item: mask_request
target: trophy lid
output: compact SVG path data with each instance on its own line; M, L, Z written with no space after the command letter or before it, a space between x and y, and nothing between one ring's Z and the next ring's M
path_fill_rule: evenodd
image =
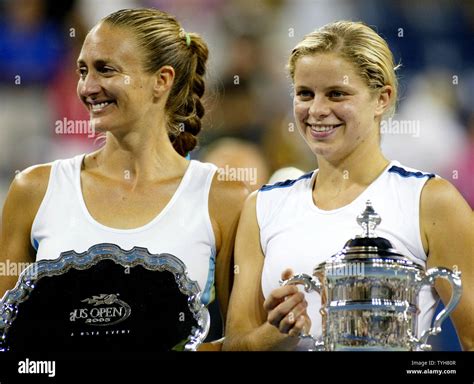
M405 256L395 249L393 247L391 243L388 239L378 236L375 232L376 227L380 224L382 220L380 216L374 209L370 200L367 200L365 209L361 214L357 216L357 222L363 230L362 235L357 235L353 238L348 240L342 250L330 257L327 261L320 264L315 268L315 271L319 270L329 263L334 263L366 260L367 261L375 259L390 259L395 262L405 264L415 264Z
M349 252L352 248L367 247L366 251L392 251L393 249L391 242L384 238L380 237L379 238L375 232L375 228L380 224L382 220L379 214L374 209L370 200L366 200L366 209L362 213L358 215L356 221L363 230L362 235L356 235L356 237L347 241L344 247Z

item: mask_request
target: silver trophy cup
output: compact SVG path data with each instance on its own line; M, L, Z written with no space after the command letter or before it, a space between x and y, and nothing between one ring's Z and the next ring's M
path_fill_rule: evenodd
M310 335L302 334L300 338L311 338L314 342L314 350L339 351L355 351L368 350L399 351L430 350L431 346L427 342L428 337L441 332L441 325L458 304L462 290L459 270L454 272L446 268L432 268L426 271L423 267L413 262L393 248L391 243L385 238L377 237L373 230L382 221L368 200L365 211L357 217L357 221L364 231L363 236L357 236L347 242L342 250L314 268L313 277L305 274L297 275L280 283L285 284L303 284L306 292L314 290L321 295L322 337L317 339ZM452 286L452 296L448 304L436 317L432 327L423 331L417 339L418 294L424 285L432 286L437 278L447 279Z

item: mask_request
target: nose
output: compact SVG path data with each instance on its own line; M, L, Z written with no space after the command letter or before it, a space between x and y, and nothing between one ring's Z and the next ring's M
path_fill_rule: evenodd
M99 93L101 89L101 86L97 78L94 74L90 72L86 74L84 78L79 80L78 85L78 93L80 97L86 98L95 95Z
M327 98L322 95L318 95L320 96L315 96L312 101L308 112L310 116L316 119L316 120L320 120L328 116L331 112L330 106L330 102Z

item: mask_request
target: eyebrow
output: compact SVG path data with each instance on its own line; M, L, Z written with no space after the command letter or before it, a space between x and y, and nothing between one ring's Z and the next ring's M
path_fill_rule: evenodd
M338 85L332 85L324 88L323 90L325 91L329 91L337 89L352 90L353 90L353 87L348 84L340 84ZM307 90L312 91L312 88L304 85L295 85L295 89L298 90Z
M104 59L95 60L93 64L95 65L93 66L103 66L109 63L113 63L112 59L108 58L104 58ZM77 60L77 66L83 65L86 65L85 61L81 59Z

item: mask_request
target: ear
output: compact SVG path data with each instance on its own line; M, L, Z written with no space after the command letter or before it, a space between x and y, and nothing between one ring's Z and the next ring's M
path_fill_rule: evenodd
M375 117L378 117L383 115L391 105L393 94L393 90L392 86L388 85L381 87L378 93L377 100L377 104L375 110Z
M173 67L169 66L162 66L155 74L155 80L153 90L154 96L157 98L161 98L164 94L168 93L172 86L174 81L175 76L175 72Z

